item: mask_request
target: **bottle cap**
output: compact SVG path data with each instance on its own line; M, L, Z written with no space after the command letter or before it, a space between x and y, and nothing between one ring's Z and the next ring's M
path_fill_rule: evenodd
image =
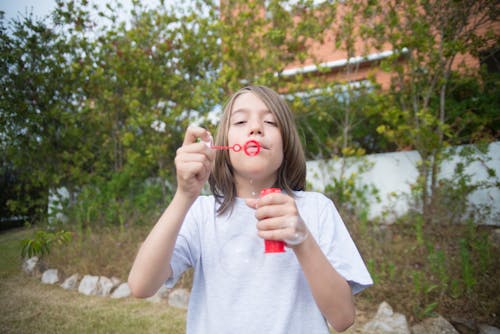
M285 252L285 242L278 240L265 240L265 253L280 253ZM262 189L260 193L260 197L263 197L268 194L273 193L280 193L282 189L278 188L264 188L266 189Z
M273 193L280 193L281 191L281 189L279 188L263 188L260 193L260 197L263 197L268 194Z

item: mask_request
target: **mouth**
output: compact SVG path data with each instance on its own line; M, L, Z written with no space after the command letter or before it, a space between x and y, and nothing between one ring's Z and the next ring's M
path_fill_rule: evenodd
M260 150L260 147L258 147L255 145L248 145L247 148L247 152L253 155L257 154Z
M260 143L258 141L254 140L250 140L246 142L244 146L244 151L247 155L251 156L255 156L256 155L261 151L262 147Z

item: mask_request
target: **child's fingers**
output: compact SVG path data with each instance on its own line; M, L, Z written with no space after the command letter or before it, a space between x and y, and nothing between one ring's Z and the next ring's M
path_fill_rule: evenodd
M285 241L288 247L293 247L302 243L308 236L308 230L304 223L300 217L281 217L277 218L271 218L262 220L257 223L258 235L262 238L268 240L281 240Z
M298 211L294 203L284 202L286 203L275 203L265 204L258 200L256 204L256 210L255 215L258 220L262 220L266 218L279 217L290 217L299 215Z
M250 207L254 209L258 208L257 207L257 202L258 200L254 198L247 198L246 200L246 204Z
M291 200L293 201L293 198L285 194L281 193L272 193L268 194L263 197L259 198L258 203L258 207L267 206L265 205L281 204Z
M260 231L283 230L290 228L291 224L291 223L287 222L289 217L278 217L276 218L269 218L261 220L259 220L257 224L257 229Z
M196 142L199 137L203 141L207 142L211 140L211 136L209 132L205 129L201 127L195 126L189 126L186 131L183 143L183 146L191 144Z
M298 211L297 207L293 198L284 194L271 194L257 200L247 200L247 204L252 205L256 208L255 216L258 219L257 226L259 236L267 240L284 240L288 247L294 247L302 243L308 237L308 230Z
M261 220L257 223L257 227L259 236L265 239L270 240L282 240L293 237L297 231L297 226L294 222L298 217L279 217L277 218L270 218Z

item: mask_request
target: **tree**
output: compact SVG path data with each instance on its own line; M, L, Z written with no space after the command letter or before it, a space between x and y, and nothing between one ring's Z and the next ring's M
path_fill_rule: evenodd
M105 216L94 217L99 220L123 223L141 216L140 209L150 210L158 205L163 205L172 193L168 187L174 180L174 159L176 148L180 146L185 128L193 119L200 118L211 110L216 98L215 79L215 70L218 65L217 40L212 28L213 21L199 13L196 6L181 13L163 6L148 10L135 1L130 26L118 21L112 14L116 10L110 6L98 14L110 24L92 38L86 37L95 25L87 14L92 10L84 6L78 11L72 2L59 4L58 16L62 24L70 26L70 31L78 32L84 30L78 44L74 44L80 56L73 57L71 67L80 79L79 96L80 113L87 114L86 124L91 124L93 137L95 143L93 169L89 171L86 192L77 191L88 201L96 201L89 206L103 208L92 212L102 212ZM150 191L152 187L160 190L160 194ZM87 205L82 210L90 211Z
M0 142L3 164L7 163L18 179L16 193L9 202L12 211L23 215L36 209L40 219L45 215L48 190L49 186L57 182L65 174L60 172L73 164L70 157L67 153L73 149L78 134L72 121L71 111L61 108L62 102L71 100L71 81L67 71L65 55L68 50L67 46L57 33L42 20L29 15L12 21L9 30L1 19L0 34L0 84L2 92L0 99Z
M149 11L136 2L132 11L133 20L130 27L116 18L115 9L109 5L101 11L87 2L57 1L57 7L52 16L53 22L37 21L30 16L11 23L12 35L2 23L2 88L4 92L0 101L2 143L3 157L14 165L14 170L26 181L25 186L43 190L34 200L43 202L41 212L46 212L47 194L62 187L68 189L73 207L78 203L77 195L100 203L80 206L85 208L94 207L108 208L106 221L120 221L147 190L147 184L159 185L160 196L153 195L154 201L142 198L143 205L164 203L169 195L165 179L173 180L173 157L187 125L190 121L207 113L215 103L217 91L214 87L215 69L218 65L217 38L212 29L213 21L199 14L196 7L181 13L163 6ZM9 201L21 208L24 201ZM96 11L101 22L96 23ZM118 219L112 210L118 211Z
M264 2L235 0L221 2L220 11L220 22L218 30L222 45L222 67L219 75L220 79L219 83L226 95L238 89L245 83L251 83L264 84L282 92L290 92L304 86L303 76L288 77L283 74L287 66L303 64L307 60L316 59L310 46L322 42L333 19L336 7L329 3L324 3L319 6L313 6L311 1L299 1L289 2L273 0Z
M361 29L363 37L375 48L389 47L396 52L394 56L381 64L385 69L394 73L389 95L381 93L382 98L375 109L382 117L384 123L379 126L378 130L396 143L401 148L414 148L420 153L422 160L419 170L420 175L419 186L424 217L428 221L432 221L434 198L438 184L439 167L445 156L445 148L458 143L457 129L460 125L450 116L454 116L447 105L450 83L454 73L470 74L474 72L479 81L477 66L472 66L466 62L468 56L478 56L478 51L488 49L498 42L498 32L493 29L498 13L498 4L492 0L440 1L408 1L373 1L363 2L364 23Z

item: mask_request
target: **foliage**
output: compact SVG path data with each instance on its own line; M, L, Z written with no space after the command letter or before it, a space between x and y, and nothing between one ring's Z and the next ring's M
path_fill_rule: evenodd
M2 166L12 170L18 181L17 186L11 188L12 192L9 202L10 211L18 215L25 215L35 209L43 214L47 199L47 187L58 180L73 163L65 153L71 150L73 146L74 133L69 112L61 108L61 103L68 100L71 93L68 77L64 64L64 55L68 48L57 34L45 23L30 16L11 22L11 31L0 21L0 65L1 75L0 84L2 92L0 96L0 147L2 158Z
M435 200L440 165L444 158L443 151L447 146L463 142L464 138L459 138L462 122L455 122L455 118L464 113L459 103L449 103L451 83L454 76L467 75L469 67L459 58L464 55L477 55L477 50L486 50L497 43L497 37L493 31L485 33L495 20L498 13L496 2L491 0L476 1L369 1L363 11L365 21L361 28L362 34L373 47L380 48L388 46L395 51L394 55L381 63L381 68L394 73L388 94L381 94L381 103L376 105L376 113L380 115L383 121L376 130L398 144L400 148L414 148L421 154L422 162L419 168L420 177L419 184L421 191L424 218L427 222L432 220L432 204ZM484 126L468 128L475 135L484 130Z
M82 188L94 188L93 192L106 193L110 204L115 203L123 210L122 199L128 193L138 190L136 183L161 178L170 182L157 182L164 203L170 195L167 184L173 181L173 157L188 123L193 119L207 113L217 99L213 73L218 64L217 37L212 32L213 21L199 16L194 9L182 15L164 7L153 10L143 9L138 1L134 3L132 28L118 21L111 6L98 12L99 18L110 23L99 30L92 11L97 9L85 2L58 1L52 24L35 20L30 16L12 24L12 34L2 25L3 78L2 85L8 92L1 99L2 149L15 170L28 186L43 189L45 194L40 197L46 206L48 192L64 187L69 191L71 200L65 203L72 205ZM106 187L121 177L120 187ZM131 182L124 181L124 176L135 179ZM106 223L115 223L121 220L109 219Z
M86 78L81 88L81 103L83 111L88 114L94 129L96 160L87 181L94 189L89 191L105 194L111 206L116 203L121 211L133 208L124 204L122 198L139 189L137 183L158 178L173 181L173 158L187 124L194 116L208 112L213 96L211 73L216 65L216 57L204 57L208 53L217 54L215 36L210 33L211 22L198 17L194 11L179 15L161 7L155 10L145 10L138 2L134 4L132 27L128 28L122 24L117 24L112 29L104 31L92 44L92 50L87 50L71 65L76 73ZM70 3L58 9L65 24L74 24ZM169 195L169 190L164 182L158 182L165 203ZM133 212L122 212L117 220L110 217L103 222L116 223ZM88 205L100 207L105 203L101 199L101 203L93 203ZM90 21L83 26L92 26Z
M22 246L21 255L24 258L29 258L35 256L41 257L50 253L51 247L54 244L60 246L67 243L71 241L72 237L72 233L63 230L54 232L39 230L35 232L35 233L33 238L23 239L21 242Z
M169 196L165 199L162 194L162 182L159 180L149 180L145 182L141 178L136 179L125 172L121 172L114 174L110 180L105 180L95 181L90 185L81 188L73 203L62 203L60 212L53 211L55 220L58 217L64 217L62 223L71 222L81 231L91 228L108 225L114 225L119 226L122 230L127 226L133 224L144 224L150 222L156 214L164 206L165 200L170 201ZM62 201L69 201L63 198Z
M333 200L333 201L342 211L358 217L363 224L368 221L368 213L370 209L370 203L380 202L380 200L377 189L371 184L362 184L359 180L358 176L368 171L373 166L370 162L362 158L363 154L362 150L347 152L344 149L344 155L350 157L337 160L337 164L338 170L334 170L330 160L330 167L327 166L321 173L329 176L330 181L322 191Z
M477 195L498 188L500 181L496 173L494 164L488 153L488 145L478 144L474 145L467 145L447 148L442 154L446 159L446 168L440 167L440 173L433 195L434 200L428 207L433 215L422 221L415 220L415 228L421 228L423 224L445 222L449 224L463 224L471 220L479 224L489 221L494 221L494 206L493 199L483 199L480 204L471 202L471 194ZM422 213L422 200L423 184L421 180L411 186L411 193L407 196L402 196L401 200L406 200L410 206L410 210L416 213Z
M299 132L302 137L308 159L315 160L332 158L337 156L350 157L349 152L373 153L388 150L394 146L383 136L377 133L376 129L379 123L379 117L375 114L367 111L372 110L365 107L377 102L372 93L373 83L367 81L357 84L345 84L334 82L328 84L311 92L298 92L287 95L289 103L296 112L296 118Z
M437 186L438 163L443 159L442 148L452 144L477 141L486 132L490 139L495 137L498 119L493 110L498 110L497 77L482 76L482 81L464 65L460 72L449 65L460 55L485 49L495 34L477 35L474 29L488 26L496 12L487 16L490 1L470 4L465 11L457 1L448 3L420 1L387 2L350 0L345 2L279 1L253 2L234 0L220 4L210 1L194 1L191 6L169 6L163 2L151 9L134 0L130 23L121 22L116 13L121 10L120 5L93 5L86 1L61 0L50 17L38 20L31 15L8 22L1 21L1 88L5 93L0 98L0 141L4 162L9 164L22 185L9 198L11 208L20 211L37 208L43 213L47 205L47 194L63 187L70 193L68 205L73 205L81 190L94 187L94 193L106 193L111 202L122 203L125 194L109 192L110 188L130 193L137 190L136 182L158 179L163 203L169 198L170 186L175 183L173 158L185 128L192 121L214 129L209 121L227 95L247 83L265 84L282 92L293 107L309 159L328 158L351 151L377 152L397 148L417 148L423 157L421 184L430 184L430 192L423 186L423 203L429 203ZM341 52L348 59L388 45L398 52L379 65L395 74L391 89L384 93L370 76L363 81L335 82L326 77L330 70L319 66L325 59L314 51L320 44L328 52ZM129 187L104 188L120 175L136 178ZM286 68L313 64L317 66L316 74L300 73L291 76ZM358 78L360 62L349 61L342 70L348 78ZM20 195L33 192L31 199Z
M422 224L421 229L415 230L416 220L423 220L422 216L414 213L400 219L398 223L382 227L375 225L362 229L363 224L356 219L352 220L348 218L346 222L375 282L373 286L363 292L356 300L368 300L376 304L385 299L390 305L397 305L398 311L406 315L412 324L424 318L439 314L448 319L459 317L492 324L497 321L493 315L498 307L498 298L490 298L500 286L494 278L499 264L499 259L493 256L498 250L498 245L491 241L492 228L478 226L471 222L461 225L443 224L439 226ZM353 217L343 213L343 217Z
M222 49L221 69L218 82L225 95L235 91L246 83L262 84L283 92L294 91L304 86L303 76L288 76L283 72L288 66L302 64L308 59L316 60L313 50L308 45L323 42L326 34L334 18L336 6L328 2L322 3L319 7L313 6L311 0L304 0L289 2L274 0L264 2L252 1L233 0L223 3L220 9L219 33L221 37Z
M3 189L0 193L0 230L4 230L16 227L21 227L32 219L46 216L46 191L40 187L35 187L14 170L12 164L7 161L5 156L0 157L0 189Z

